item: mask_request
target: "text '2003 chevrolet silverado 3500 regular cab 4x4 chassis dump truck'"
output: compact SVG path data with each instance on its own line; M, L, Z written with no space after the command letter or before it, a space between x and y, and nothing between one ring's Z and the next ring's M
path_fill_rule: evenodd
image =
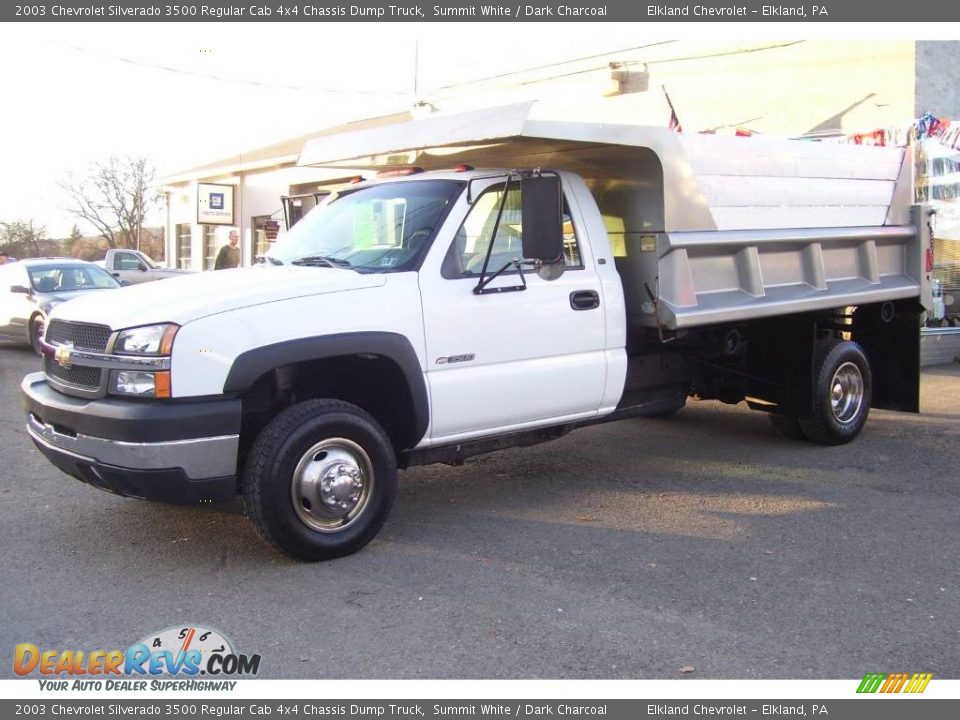
M262 267L198 275L118 290L117 297L78 299L53 311L44 337L44 371L23 379L29 434L52 463L77 479L122 495L192 503L229 499L239 492L259 532L283 552L309 561L359 550L378 532L394 501L397 469L425 463L457 463L475 454L557 438L573 428L610 420L678 411L688 397L750 403L788 436L826 444L846 443L862 430L870 406L918 412L920 314L928 291L929 228L924 209L910 206L910 160L902 150L804 142L677 135L665 129L536 120L529 105L424 119L309 142L300 164L372 169L403 165L332 194L277 242Z

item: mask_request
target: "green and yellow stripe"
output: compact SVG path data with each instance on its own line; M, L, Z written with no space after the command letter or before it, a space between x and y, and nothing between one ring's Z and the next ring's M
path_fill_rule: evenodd
M877 673L866 673L856 692L861 693L910 693L914 694L923 693L933 676L932 673L891 673L887 674Z

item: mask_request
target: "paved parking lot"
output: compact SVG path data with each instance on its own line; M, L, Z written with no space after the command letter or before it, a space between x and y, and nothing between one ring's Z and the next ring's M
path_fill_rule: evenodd
M178 508L109 496L60 474L34 450L22 427L18 381L38 364L28 351L0 343L0 540L4 561L0 605L0 676L12 675L12 648L18 641L65 649L119 648L167 626L197 622L222 630L242 652L263 654L262 674L269 677L680 677L680 667L693 666L692 677L813 678L862 676L864 672L925 671L960 678L960 365L925 370L922 416L875 412L858 442L842 448L824 448L780 439L762 415L717 404L694 404L669 421L633 420L579 431L551 444L483 457L459 468L427 467L403 473L396 510L376 541L358 555L325 564L297 565L262 545L236 507L213 509Z

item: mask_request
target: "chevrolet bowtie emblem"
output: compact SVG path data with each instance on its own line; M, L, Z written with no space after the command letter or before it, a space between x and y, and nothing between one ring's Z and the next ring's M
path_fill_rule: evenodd
M73 344L63 344L56 347L54 358L63 369L69 369L72 365L71 360L73 352Z

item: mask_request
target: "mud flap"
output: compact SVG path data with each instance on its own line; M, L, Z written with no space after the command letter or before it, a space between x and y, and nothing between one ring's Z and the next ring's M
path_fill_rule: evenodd
M852 338L862 346L870 363L873 380L873 397L871 406L880 409L919 413L920 369L920 316L923 308L915 299L911 299L859 307L854 314Z

